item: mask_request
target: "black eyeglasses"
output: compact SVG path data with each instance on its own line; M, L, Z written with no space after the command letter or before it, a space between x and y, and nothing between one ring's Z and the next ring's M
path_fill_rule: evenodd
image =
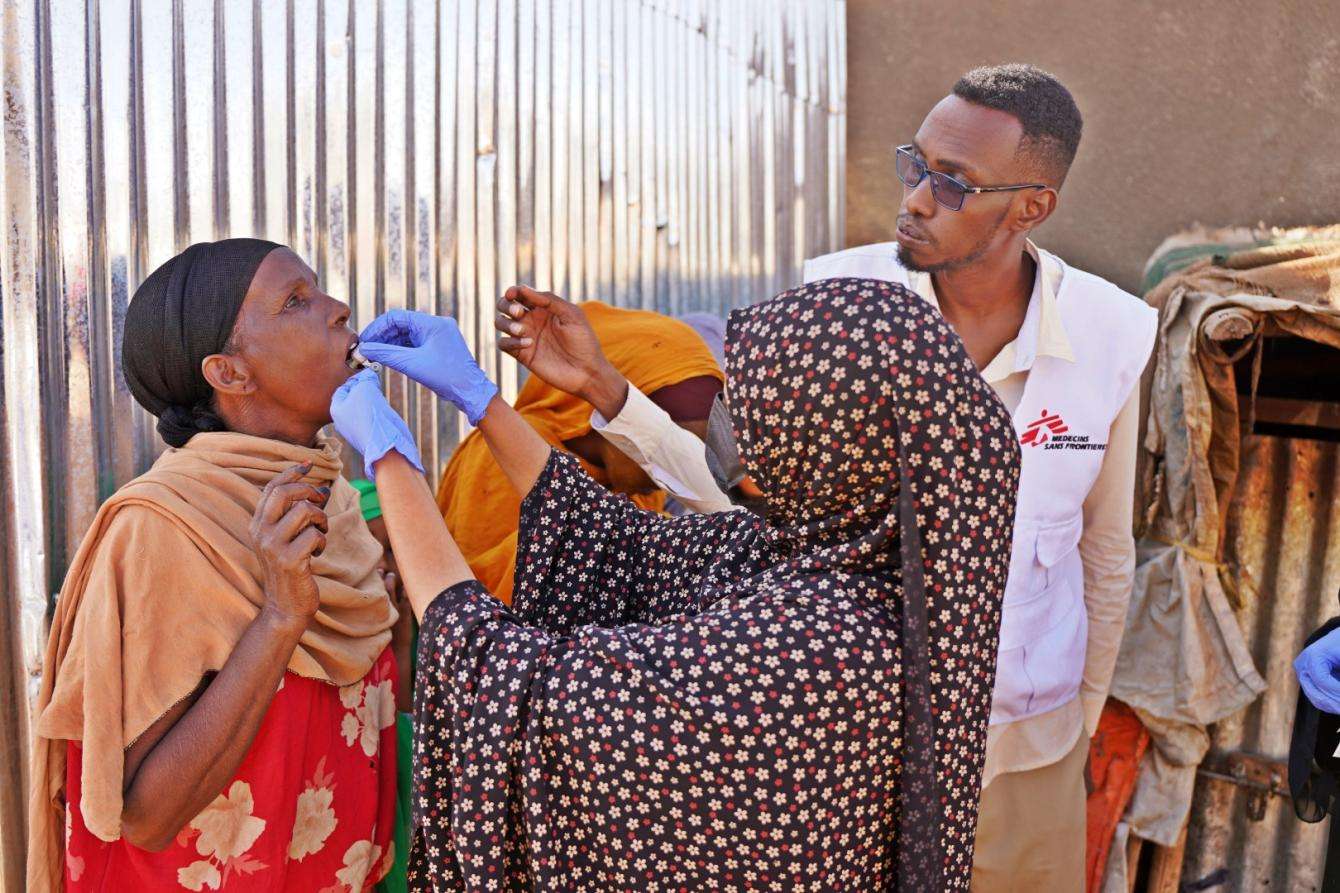
M982 187L972 187L945 173L930 170L925 163L913 154L913 146L907 145L896 148L896 173L901 182L909 189L914 188L929 175L932 195L938 204L952 211L960 211L968 194L991 193L1036 188L1049 188L1044 184L1028 184Z

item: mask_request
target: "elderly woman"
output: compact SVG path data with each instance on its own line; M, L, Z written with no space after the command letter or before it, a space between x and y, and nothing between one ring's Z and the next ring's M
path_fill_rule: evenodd
M102 506L75 557L57 603L45 660L35 747L28 888L32 890L366 890L385 873L393 858L390 842L395 804L395 664L389 644L396 616L379 571L382 550L360 515L358 494L341 477L337 448L322 437L333 392L351 375L345 360L357 336L348 328L349 307L322 292L312 271L288 249L260 240L236 239L192 246L152 273L134 295L124 324L123 369L135 399L158 418L158 429L169 447L148 472L120 489Z
M365 334L365 353L410 372L466 412L523 498L514 604L505 608L476 582L436 513L407 430L385 403L374 376L359 374L338 391L331 411L338 427L372 466L410 601L422 618L416 697L416 832L409 877L420 890L929 890L967 889L1018 471L1018 452L1009 415L977 373L959 339L919 298L889 283L841 279L811 284L732 315L727 344L727 399L748 470L767 496L766 520L741 511L663 519L603 490L520 420L473 363L451 321L419 316L374 323ZM519 350L564 321L548 297L532 295L507 347Z

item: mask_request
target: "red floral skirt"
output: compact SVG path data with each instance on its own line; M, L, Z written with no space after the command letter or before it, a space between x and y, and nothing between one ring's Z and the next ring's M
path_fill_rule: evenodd
M105 842L92 835L83 824L80 809L82 751L77 741L68 744L65 884L69 892L134 890L321 891L327 893L364 893L388 872L394 859L392 839L396 791L396 662L388 647L360 683L339 687L287 673L234 780L160 852L149 852L121 840Z

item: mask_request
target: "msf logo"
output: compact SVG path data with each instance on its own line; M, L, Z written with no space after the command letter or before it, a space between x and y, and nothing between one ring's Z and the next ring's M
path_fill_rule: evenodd
M1066 433L1069 429L1059 414L1050 414L1044 408L1040 417L1029 425L1020 439L1022 444L1035 447L1043 445L1055 437Z

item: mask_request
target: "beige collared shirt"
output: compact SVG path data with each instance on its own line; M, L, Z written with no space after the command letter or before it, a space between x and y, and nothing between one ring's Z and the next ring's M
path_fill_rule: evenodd
M1085 667L1079 698L1049 712L1012 723L994 725L989 728L983 788L997 775L1047 766L1064 758L1073 748L1082 730L1092 736L1106 699L1121 638L1134 575L1133 498L1135 480L1139 393L1137 388L1120 411L1109 432L1108 446L1099 474L1083 504L1084 530L1078 547L1083 567L1088 628ZM1047 263L1030 241L1027 248L1039 266L1033 293L1018 335L991 360L981 372L1012 414L1017 408L1036 356L1051 356L1073 362L1075 358L1055 299L1064 273L1059 266ZM908 277L913 290L938 308L930 274L913 273Z

